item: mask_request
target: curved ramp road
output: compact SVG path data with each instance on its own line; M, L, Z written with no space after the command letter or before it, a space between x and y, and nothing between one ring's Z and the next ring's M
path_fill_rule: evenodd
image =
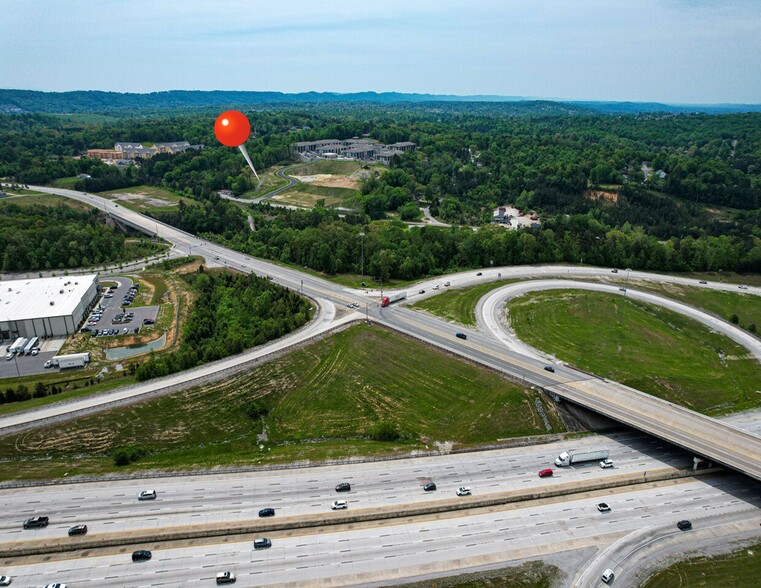
M539 359L508 349L490 334L475 334L466 341L455 340L452 326L438 319L397 306L381 309L376 302L369 315L383 324L483 364L514 375L526 382L543 387L570 400L678 444L695 452L761 480L761 438L685 409L614 383L592 377L567 367L557 369L555 375L544 371ZM185 247L228 267L270 275L275 281L312 297L320 306L335 304L344 306L362 296L367 300L378 300L379 292L351 290L295 270L255 259L208 242L92 195L64 189L32 187L36 190L67 196L99 208L148 233L154 233L174 243L176 247ZM480 272L462 272L442 279L428 280L408 289L409 293L421 288L430 294L432 286L447 281L454 285L461 286L507 278L561 276L605 277L623 281L623 276L602 268L546 266L530 267L491 268ZM629 278L695 286L696 280L641 272L627 272ZM16 425L36 419L31 412L13 416ZM737 291L735 286L724 284L705 284L709 288ZM47 409L72 412L73 403ZM221 363L203 366L211 374ZM7 417L0 420L0 430L8 429ZM751 288L746 292L758 295L761 289ZM153 385L160 386L165 380L156 380ZM227 362L235 362L236 358L228 358Z

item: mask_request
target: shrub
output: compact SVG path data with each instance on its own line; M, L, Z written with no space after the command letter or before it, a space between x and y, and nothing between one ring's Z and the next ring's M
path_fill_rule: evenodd
M147 448L137 445L131 445L123 447L116 448L112 454L115 467L116 466L124 466L137 461L142 457L148 454L149 452Z
M261 402L257 401L253 401L249 406L247 410L247 414L252 420L256 420L265 416L269 413L269 409L262 404Z
M388 442L395 441L400 438L400 434L394 425L387 421L380 421L372 429L370 433L370 438L375 441Z

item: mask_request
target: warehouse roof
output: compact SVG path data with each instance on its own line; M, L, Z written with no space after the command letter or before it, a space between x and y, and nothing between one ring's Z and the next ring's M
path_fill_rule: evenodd
M96 274L7 281L0 281L0 321L11 321L71 315L75 310L90 287L97 278Z

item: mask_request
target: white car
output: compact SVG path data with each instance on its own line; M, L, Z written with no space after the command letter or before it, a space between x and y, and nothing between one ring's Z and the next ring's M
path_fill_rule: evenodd
M40 350L38 349L40 348L35 348L31 350L31 355L34 356L38 355Z
M331 505L331 509L334 510L348 509L348 502L345 500L335 500Z
M143 500L151 500L156 499L157 495L156 491L154 490L146 490L141 492L138 496L138 499L142 501Z
M440 286L438 285L436 285L431 289L435 290L439 290L440 288Z
M15 353L11 352L12 353L7 354L6 359L6 361L14 360L12 359L15 357Z
M67 588L66 585L67 584L59 583L52 583L47 585L46 584L45 588Z
M457 496L466 496L471 495L471 491L470 487L464 486L460 487L456 491Z
M0 576L0 586L7 586L11 584L12 580L13 579L9 576Z
M604 583L609 584L614 578L614 574L613 570L610 569L606 569L603 573L601 578Z
M740 285L739 287L738 285L739 289L746 290L748 289L748 286L744 285Z
M612 468L614 464L613 464L612 460L608 459L606 459L599 462L599 466L603 469Z
M611 510L610 506L606 503L603 502L596 505L599 512L610 512Z

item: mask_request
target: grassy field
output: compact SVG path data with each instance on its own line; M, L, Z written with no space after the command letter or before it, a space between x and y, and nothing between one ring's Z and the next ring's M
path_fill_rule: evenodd
M348 161L320 160L294 169L292 173L302 176L308 176L321 174L344 175L349 175L361 168L362 164L357 161Z
M129 209L142 213L170 211L176 209L180 201L185 201L186 204L191 204L195 201L161 188L150 186L135 186L126 188L98 193L99 195L110 200L115 201Z
M539 561L525 562L518 566L504 568L429 580L407 584L395 585L401 588L550 588L557 585L563 574L557 567Z
M547 433L533 403L538 394L509 382L492 372L460 361L438 351L379 328L362 325L348 329L231 380L182 391L169 396L0 439L0 479L32 478L108 472L114 469L109 453L117 448L138 443L153 452L128 468L137 469L170 469L328 459L356 455L388 454L433 448L435 442L452 442L459 446L494 442L499 438ZM372 441L367 437L380 421L390 422L403 437L393 442ZM270 411L263 420L249 418L247 409L255 399ZM552 406L544 404L555 433L564 429ZM266 441L257 437L265 426Z
M315 206L319 200L324 200L326 208L334 207L355 208L359 206L359 198L360 194L358 190L347 188L320 186L307 183L301 183L294 186L288 190L274 197L273 200L283 204L307 208L311 208Z
M761 406L761 365L747 355L744 349L730 340L685 317L661 308L629 300L623 307L623 319L620 324L622 297L600 293L568 290L557 290L550 292L535 293L515 299L508 305L511 324L520 338L533 346L551 353L571 364L706 414L717 414Z
M734 292L715 291L702 288L695 288L672 284L661 284L650 282L632 283L632 287L645 289L710 312L726 320L730 320L733 315L737 315L740 327L744 328L754 322L761 333L761 297L740 291Z
M19 195L8 198L0 199L0 204L8 202L20 206L42 205L47 206L57 206L62 205L81 210L87 210L90 208L88 205L60 196L27 190L20 190Z
M75 176L71 177L59 178L50 183L53 187L68 189L73 189L75 184L80 181L82 181L82 179Z
M414 309L422 309L447 320L469 326L476 326L475 310L478 300L492 290L499 287L518 280L501 280L464 288L447 290L410 306ZM446 278L441 279L442 289Z
M761 543L730 554L712 557L700 557L678 563L648 579L641 588L756 588L759 584L759 577L761 577Z

